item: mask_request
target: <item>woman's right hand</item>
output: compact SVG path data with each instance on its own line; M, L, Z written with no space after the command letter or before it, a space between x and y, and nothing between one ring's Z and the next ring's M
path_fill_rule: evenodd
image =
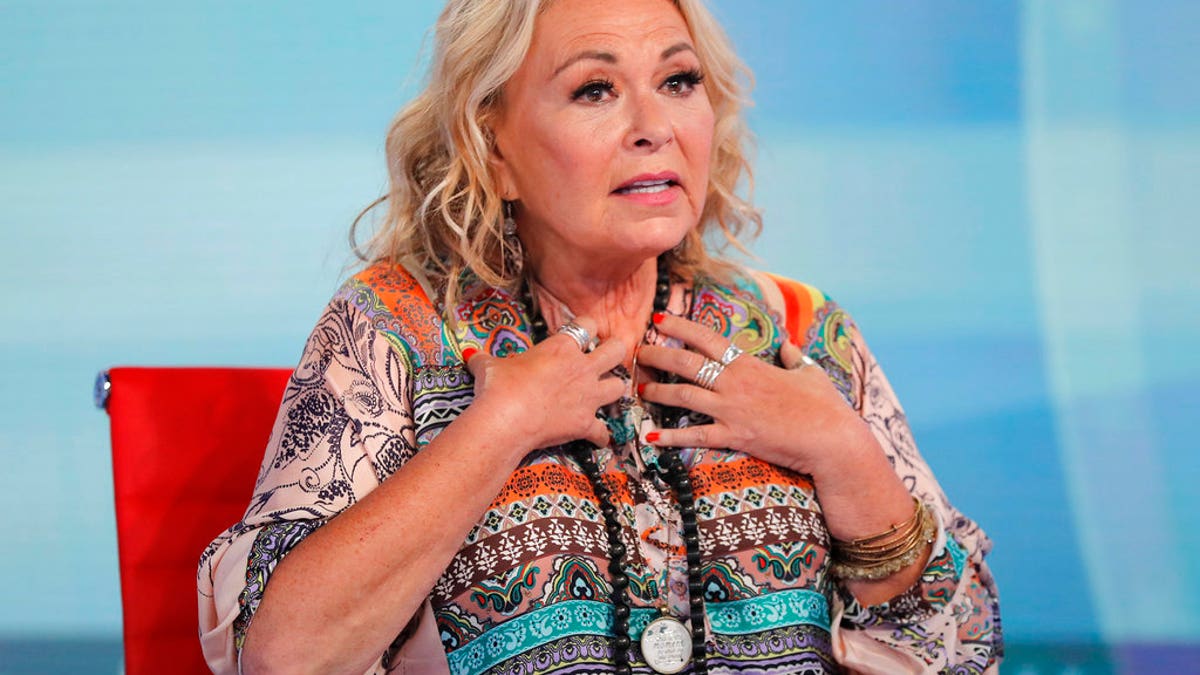
M582 438L602 447L609 443L609 431L604 422L595 416L599 408L615 401L624 393L624 383L608 373L625 359L627 348L620 339L612 338L603 341L589 353L582 352L574 338L558 332L522 353L503 358L465 349L463 355L468 369L475 379L474 389L475 399L471 406L478 413L481 409L492 410L512 431L528 441L522 444L528 449L543 448ZM594 336L597 324L584 316L574 321Z
M309 535L278 563L247 631L241 662L245 673L278 672L281 665L295 664L300 672L364 672L420 608L470 532L510 476L511 471L530 450L582 438L601 445L608 442L608 429L595 415L597 409L622 395L623 382L607 373L624 359L626 348L619 339L608 340L586 355L569 335L554 335L523 353L506 358L464 353L464 359L475 380L475 402L374 490ZM595 322L580 318L576 321L594 335Z

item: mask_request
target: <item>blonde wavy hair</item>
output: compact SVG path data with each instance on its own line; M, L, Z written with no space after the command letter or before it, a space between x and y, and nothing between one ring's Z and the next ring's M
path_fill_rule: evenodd
M503 201L489 163L494 141L489 125L497 113L503 85L513 76L529 50L538 13L552 0L449 0L438 20L428 84L394 119L387 134L386 153L390 182L390 191L366 208L355 221L349 237L357 255L367 262L388 261L403 263L442 302L447 315L456 304L461 278L467 269L492 286L515 289L523 279L504 263ZM729 265L706 250L705 237L716 227L728 243L746 252L738 238L748 231L754 237L761 229L761 213L737 193L741 183L751 192L753 179L747 153L749 134L742 115L750 74L733 49L722 28L700 0L671 0L681 13L691 33L705 79L705 88L714 112L714 134L706 201L699 223L668 256L672 273L682 277L701 271L722 276ZM365 215L386 202L387 210L374 235L361 247L356 242L356 230Z

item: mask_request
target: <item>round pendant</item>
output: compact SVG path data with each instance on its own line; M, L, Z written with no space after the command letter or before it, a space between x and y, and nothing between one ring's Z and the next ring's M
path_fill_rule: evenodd
M691 633L683 623L673 617L664 616L651 621L644 631L640 641L642 653L648 665L657 673L669 675L681 672L690 660L692 646L691 641Z

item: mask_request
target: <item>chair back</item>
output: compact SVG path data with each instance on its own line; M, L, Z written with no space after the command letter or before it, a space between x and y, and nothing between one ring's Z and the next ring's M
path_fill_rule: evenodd
M123 617L125 668L126 675L209 673L199 647L196 572L200 553L219 533L243 517L290 372L288 369L170 367L118 367L101 374L97 383L97 404L107 409L110 419L114 489Z

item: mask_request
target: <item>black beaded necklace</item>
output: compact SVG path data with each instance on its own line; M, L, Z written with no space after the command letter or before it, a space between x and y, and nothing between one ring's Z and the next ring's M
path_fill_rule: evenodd
M596 446L586 441L580 440L568 443L567 448L588 477L600 506L609 542L609 567L612 589L611 599L614 613L614 664L619 675L632 673L629 657L630 646L629 623L631 612L625 559L627 548L621 538L622 527L612 500L612 492L605 482L595 459ZM696 675L707 675L706 633L699 536L692 487L688 472L677 451L664 449L651 470L674 492L679 503L686 554L691 631L691 661ZM534 311L531 291L528 282L522 289L522 301L531 325L531 336L535 344L549 336L544 317ZM653 308L656 313L666 311L670 293L670 277L664 262L660 257ZM664 426L675 426L682 415L682 411L670 408L664 416Z

